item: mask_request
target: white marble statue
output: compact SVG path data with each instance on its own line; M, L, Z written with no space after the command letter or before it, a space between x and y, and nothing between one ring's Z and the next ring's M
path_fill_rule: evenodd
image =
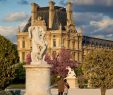
M44 28L40 26L30 26L28 30L29 34L30 39L31 37L32 43L32 50L31 55L32 63L36 64L40 61L44 60L44 55L47 49L47 43L45 37L46 32Z
M67 78L68 77L72 78L70 77L76 77L74 70L69 67L66 68L69 70Z

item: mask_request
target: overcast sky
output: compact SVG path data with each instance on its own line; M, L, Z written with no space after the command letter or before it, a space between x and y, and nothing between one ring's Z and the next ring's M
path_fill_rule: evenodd
M81 28L83 32L84 35L96 37L111 40L113 40L113 0L69 0L73 2L73 16L75 21L76 27L77 29ZM12 41L12 42L16 43L16 36L18 28L18 26L21 26L21 30L26 23L31 14L31 3L33 2L37 3L41 6L48 6L48 4L49 0L0 0L0 34L6 37ZM54 0L57 6L61 6L65 7L67 0Z

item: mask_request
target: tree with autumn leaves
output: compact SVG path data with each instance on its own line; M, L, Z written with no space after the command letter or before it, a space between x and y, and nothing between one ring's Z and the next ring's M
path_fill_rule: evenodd
M112 50L98 49L94 51L93 51L86 55L82 68L84 75L84 77L88 79L90 83L88 84L93 87L97 87L101 89L101 95L105 95L106 90L112 88L113 86L113 52Z
M72 69L76 69L78 66L78 62L74 60L71 59L71 51L66 49L62 48L58 54L55 53L57 52L53 52L52 55L48 54L46 54L45 59L45 61L48 61L46 62L52 66L50 70L51 70L51 77L55 79L57 79L58 75L60 77L66 78L64 77L67 77L68 71L67 67L70 67Z

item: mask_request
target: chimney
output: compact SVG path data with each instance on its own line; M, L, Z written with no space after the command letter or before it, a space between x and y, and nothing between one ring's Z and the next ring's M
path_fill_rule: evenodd
M39 4L34 3L30 4L32 5L32 14L31 23L33 24L37 17L37 10L39 6L37 5Z
M49 4L49 28L52 28L54 18L55 10L54 12L54 7L55 3L52 1L50 1Z
M72 3L68 1L66 7L67 19L67 26L71 24L73 24L72 11Z

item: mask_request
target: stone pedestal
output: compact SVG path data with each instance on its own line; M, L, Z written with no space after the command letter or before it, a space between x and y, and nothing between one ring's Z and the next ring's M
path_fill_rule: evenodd
M68 83L69 83L70 88L79 88L78 83L78 79L75 77L68 77L66 78Z
M50 65L46 64L36 64L38 65L34 64L33 65L31 64L29 65L25 65L26 71L26 88L25 95L51 95L50 92L50 88L49 90L50 84Z

